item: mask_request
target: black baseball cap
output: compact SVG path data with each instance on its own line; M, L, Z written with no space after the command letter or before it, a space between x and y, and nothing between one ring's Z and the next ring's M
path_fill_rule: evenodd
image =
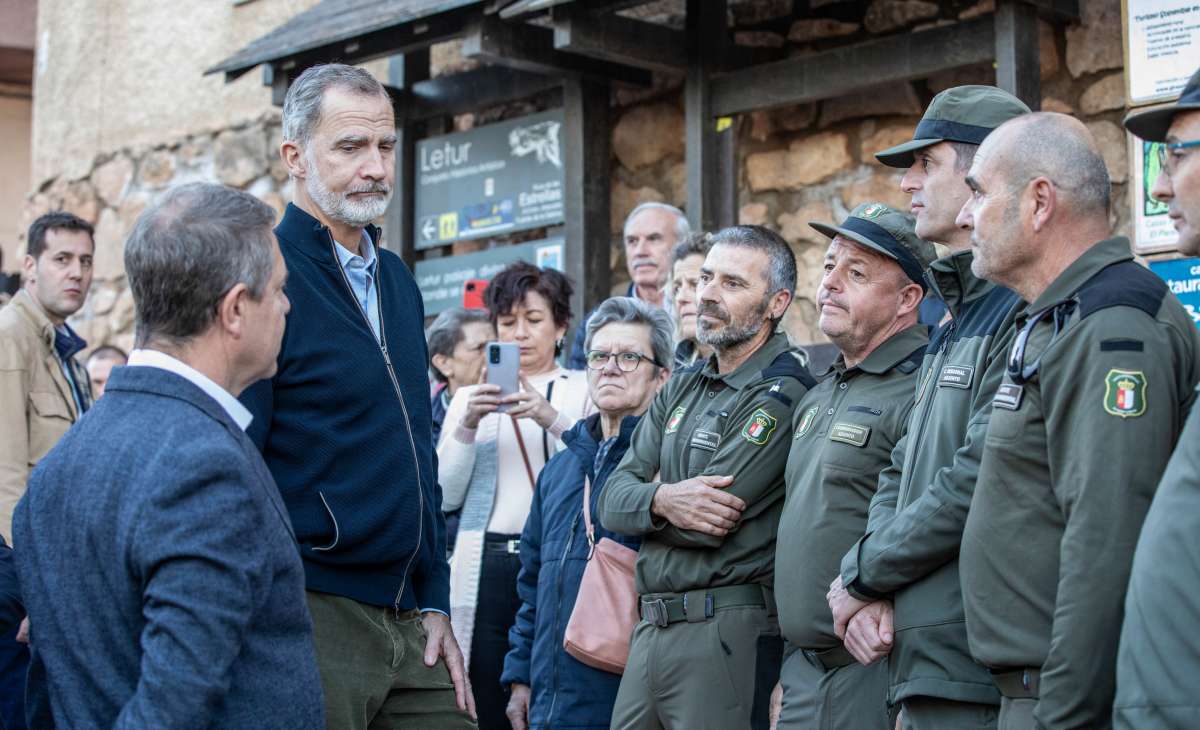
M1176 113L1180 111L1200 110L1200 68L1191 77L1183 89L1179 98L1174 104L1156 109L1130 114L1123 120L1126 129L1141 139L1153 142L1165 142L1168 130Z

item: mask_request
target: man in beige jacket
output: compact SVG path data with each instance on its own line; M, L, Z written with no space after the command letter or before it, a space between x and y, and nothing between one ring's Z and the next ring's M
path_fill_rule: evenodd
M87 345L64 321L83 306L92 278L94 245L92 225L66 212L52 212L35 219L28 232L28 252L23 261L24 286L0 312L0 534L12 544L11 524L14 507L24 493L30 471L90 405L92 399L87 373L74 356Z

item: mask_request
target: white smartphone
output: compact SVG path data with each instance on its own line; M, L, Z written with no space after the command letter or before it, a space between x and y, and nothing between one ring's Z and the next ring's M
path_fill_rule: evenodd
M518 392L520 388L519 381L520 354L518 345L514 343L489 342L486 347L486 383L500 386L501 390L500 397L505 397ZM497 411L506 412L509 406L502 404Z

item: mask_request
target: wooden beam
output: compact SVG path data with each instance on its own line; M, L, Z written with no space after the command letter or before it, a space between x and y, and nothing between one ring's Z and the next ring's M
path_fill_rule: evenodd
M531 72L555 76L576 75L603 81L611 80L639 86L649 86L652 80L650 72L643 69L591 59L554 50L554 31L526 24L515 25L506 23L493 16L478 18L469 25L464 35L462 52L465 57Z
M1051 19L1062 21L1076 21L1080 19L1079 0L1022 0L1037 8Z
M564 261L567 275L571 278L575 289L571 302L575 317L573 324L577 327L588 312L609 296L611 235L610 226L610 90L608 84L578 77L568 77L563 81L564 115L563 135L565 240ZM568 344L574 341L574 327L564 339Z
M478 14L472 5L432 16L425 20L382 29L279 59L270 63L277 70L288 71L297 76L305 69L314 65L331 62L357 64L383 57L427 49L433 44L458 37L470 19ZM226 72L226 82L234 81L248 69Z
M1034 110L1039 110L1041 97L1039 32L1037 10L1034 6L1020 0L998 0L996 6L994 35L997 86L1019 98Z
M416 262L414 210L415 205L416 163L415 147L420 128L419 122L406 112L406 105L401 104L396 107L395 121L397 134L393 196L385 215L384 239L386 248L400 255L411 271ZM405 55L400 59L389 63L389 85L404 90L413 89L418 83L430 78L430 51L426 48Z
M684 92L687 187L687 215L692 228L698 231L713 231L733 223L736 197L736 149L734 144L732 120L723 120L720 132L712 110L711 74L717 60L724 56L723 49L727 35L727 0L687 0L687 49L688 61Z
M416 83L403 97L410 118L421 119L444 115L457 115L531 97L547 92L560 93L561 79L500 66L488 65L460 73Z
M686 37L684 33L656 24L608 14L594 14L573 5L556 7L553 12L554 26L554 46L556 50L580 55L600 60L666 72L680 72L687 66Z
M831 98L885 83L928 77L935 73L993 60L995 52L994 21L990 15L972 20L915 33L904 33L804 56L750 67L712 79L712 111L714 116L727 116L754 110Z

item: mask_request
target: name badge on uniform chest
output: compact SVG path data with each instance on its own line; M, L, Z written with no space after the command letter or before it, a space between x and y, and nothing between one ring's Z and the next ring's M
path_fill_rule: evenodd
M714 451L719 447L720 441L720 434L716 432L698 428L693 433L690 443L691 447L710 451Z
M865 446L868 440L870 431L870 427L848 423L835 423L831 429L829 435L830 440L844 443L859 447Z
M998 388L993 400L993 406L997 408L1002 408L1015 411L1019 409L1023 398L1023 386L1012 383L1003 383Z
M951 387L963 389L969 389L972 383L974 368L970 366L958 365L945 365L941 371L938 382L939 387Z

